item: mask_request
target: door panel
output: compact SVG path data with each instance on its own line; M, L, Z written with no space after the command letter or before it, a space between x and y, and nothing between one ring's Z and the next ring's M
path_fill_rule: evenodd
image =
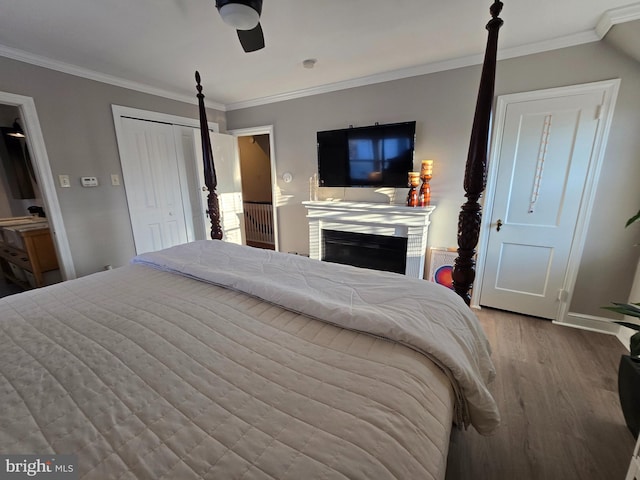
M162 249L163 242L162 237L162 229L160 224L156 223L150 223L146 225L147 230L148 240L150 243L150 247L148 251L154 251Z
M507 132L516 135L517 140L513 163L512 186L509 196L506 218L509 223L527 225L534 225L554 227L559 225L567 192L567 178L571 169L573 140L575 131L580 125L579 110L529 115L516 108L512 116L520 115L519 132Z
M507 107L500 151L493 212L493 226L489 235L483 283L480 299L482 305L553 319L557 316L574 235L598 125L598 114L602 98L601 91L584 94L512 103ZM498 219L502 225L497 228Z
M126 118L122 118L125 148L121 159L123 175L137 254L172 246L187 241L181 189L173 130L171 125Z
M505 291L535 295L544 296L547 290L553 255L553 248L529 245L502 243L496 278L496 288ZM527 274L523 276L521 269L515 270L512 266L519 263L522 265L522 269L526 270Z
M242 195L242 188L239 158L237 148L237 139L230 135L210 132L211 143L218 184L217 190L220 208L221 224L224 240L232 243L245 244ZM204 228L209 239L210 221L206 214L208 193L205 189L200 188L203 211ZM201 188L205 186L203 168L198 168L197 172L199 176ZM202 153L200 148L195 151L198 159L198 165L202 165Z
M203 219L205 215L203 207L201 203L201 196L200 177L197 170L202 170L202 166L196 154L196 149L199 149L200 136L199 129L194 127L181 126L175 125L174 130L178 160L178 165L182 182L182 198L185 214L188 241L203 240L208 238L205 229Z

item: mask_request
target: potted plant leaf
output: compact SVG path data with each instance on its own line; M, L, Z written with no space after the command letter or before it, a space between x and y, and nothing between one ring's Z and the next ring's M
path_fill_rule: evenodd
M627 227L636 222L640 221L640 209L635 215L630 218L629 219L626 223L625 227Z
M615 323L637 331L632 336L630 340L630 355L622 355L619 366L618 375L618 389L620 402L625 420L628 427L636 439L640 431L640 323L635 323L626 321L614 321ZM640 318L640 303L613 303L614 306L602 307L608 310L625 315L637 318Z
M640 303L620 303L612 302L612 306L602 307L608 310L630 317L620 321L613 322L636 331L630 338L630 355L622 355L618 373L618 383L619 397L625 420L629 429L637 439L640 431ZM633 223L640 222L640 210L628 220L625 227L629 227Z

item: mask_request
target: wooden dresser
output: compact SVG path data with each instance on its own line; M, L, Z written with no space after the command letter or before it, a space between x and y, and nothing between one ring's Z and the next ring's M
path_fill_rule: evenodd
M48 224L41 219L37 220L32 220L27 217L17 217L12 223L12 219L1 219L0 224L0 267L2 275L12 282L26 289L40 287L45 285L45 273L59 269L57 258Z

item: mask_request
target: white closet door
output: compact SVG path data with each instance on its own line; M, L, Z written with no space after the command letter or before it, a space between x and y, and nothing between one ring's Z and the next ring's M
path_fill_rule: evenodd
M187 242L187 231L183 201L180 170L178 164L174 131L172 125L126 118L121 118L124 129L124 149L121 149L121 160L124 180L136 250L138 254L156 250Z
M181 181L182 198L184 209L188 241L203 240L208 238L205 222L206 213L201 200L200 170L204 169L197 153L200 149L200 133L198 128L174 125L174 132L180 177Z

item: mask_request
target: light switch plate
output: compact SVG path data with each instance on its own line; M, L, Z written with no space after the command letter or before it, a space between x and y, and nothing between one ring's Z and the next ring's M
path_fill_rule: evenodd
M120 184L120 179L118 174L111 174L111 182L112 186L119 186Z
M69 188L71 187L69 175L59 175L59 183L60 187L65 188Z
M96 187L98 186L98 182L97 177L81 177L81 185L84 187Z

